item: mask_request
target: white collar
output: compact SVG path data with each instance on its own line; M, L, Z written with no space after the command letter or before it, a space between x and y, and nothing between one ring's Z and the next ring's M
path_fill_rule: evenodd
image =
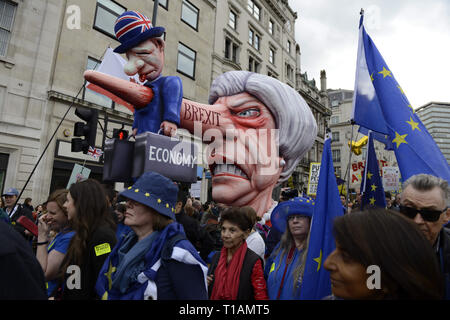
M274 209L278 204L277 200L276 202L275 200L272 206L271 206L267 212L263 214L261 221L258 222L262 225L263 225L268 221L270 221L271 214Z

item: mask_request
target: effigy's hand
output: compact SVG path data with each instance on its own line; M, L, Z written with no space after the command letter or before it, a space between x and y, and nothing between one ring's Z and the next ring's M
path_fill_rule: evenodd
M163 121L161 124L160 128L164 130L163 131L164 135L169 136L175 136L176 134L177 129L177 125L171 122L167 121Z

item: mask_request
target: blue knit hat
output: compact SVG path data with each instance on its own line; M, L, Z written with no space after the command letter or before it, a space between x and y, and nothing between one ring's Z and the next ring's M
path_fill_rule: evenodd
M127 11L118 17L115 23L114 29L116 37L121 44L113 51L119 53L124 53L133 47L150 38L159 37L164 33L165 29L162 27L153 27L153 26L149 18L137 11Z
M314 210L314 201L306 198L300 197L296 197L286 201L282 202L277 205L274 209L271 214L271 219L272 226L276 228L279 232L284 233L286 229L288 217L292 215L304 215L312 218Z
M175 220L175 206L177 201L178 187L173 181L158 173L154 172L144 172L132 186L119 193L119 199L126 198L130 199L154 209L154 210L163 215Z

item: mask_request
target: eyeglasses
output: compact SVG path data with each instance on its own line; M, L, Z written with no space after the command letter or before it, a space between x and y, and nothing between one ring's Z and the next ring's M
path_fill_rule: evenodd
M447 210L447 206L445 209L441 210L437 210L421 209L421 210L414 208L400 205L399 208L401 213L407 217L411 219L415 218L417 214L420 214L423 220L426 221L430 222L434 222L438 220L441 214Z

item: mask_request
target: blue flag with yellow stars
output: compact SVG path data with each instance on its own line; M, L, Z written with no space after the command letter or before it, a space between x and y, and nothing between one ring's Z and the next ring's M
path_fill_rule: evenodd
M370 37L366 32L363 23L363 14L360 20L360 31L355 82L355 90L353 102L353 118L355 123L386 136L392 143L403 181L416 174L424 173L433 175L450 181L450 168L443 154L414 111L403 90L394 77L393 73L386 63Z
M364 173L361 184L361 192L362 196L361 203L361 211L365 208L381 207L384 208L386 207L386 203L384 191L381 178L379 173L379 169L378 162L376 156L374 145L372 132L369 132L368 146L365 166Z
M335 244L332 229L334 219L339 216L343 215L342 206L333 167L331 147L331 137L327 135L324 146L320 170L314 212L311 223L307 256L301 287L300 299L307 300L319 300L331 294L331 284L329 272L323 268L323 263L328 256L335 248Z

